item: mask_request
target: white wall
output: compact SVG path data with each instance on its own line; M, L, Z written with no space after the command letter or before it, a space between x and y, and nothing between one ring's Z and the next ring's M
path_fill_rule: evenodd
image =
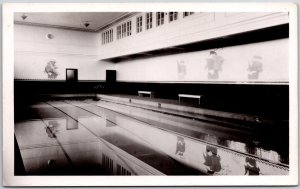
M215 79L209 79L208 77L207 60L211 59L210 50L157 57L117 63L117 81L154 82L222 82L226 81L233 82L289 82L288 71L288 39L281 39L272 41L235 46L216 50L217 55L223 58L222 68L219 72L219 77ZM262 66L262 71L258 73L258 78L254 79L248 78L249 71L247 67L256 61L260 62Z
M104 63L105 62L99 63L98 52L100 41L97 34L88 32L84 32L60 29L44 27L21 25L15 24L14 37L15 35L14 43L15 47L14 66L14 79L53 80L55 79L49 79L47 74L44 71L47 64L50 60L55 60L57 68L58 75L55 80L65 80L66 76L65 77L66 68L74 68L78 69L78 80L105 80L105 69L109 69L114 64ZM47 39L46 35L50 33L53 35L53 39Z
M285 13L199 13L183 18L181 12L176 21L169 23L166 15L164 25L156 27L155 13L153 19L153 29L145 31L145 13L140 13L143 17L143 32L136 34L136 16L132 17L132 35L116 41L116 28L118 24L114 25L114 42L101 45L101 32L94 33L68 30L15 24L15 38L14 75L15 79L51 80L45 72L45 67L50 60L55 60L58 74L56 80L65 80L65 68L78 68L78 80L105 80L105 69L117 69L117 81L149 82L216 82L220 81L241 82L288 82L288 39L223 48L215 52L224 59L217 79L208 79L207 59L211 58L209 50L143 59L121 62L117 64L101 61L101 59L150 50L222 36L280 24L287 23L289 16ZM255 57L259 57L264 68L257 79L248 79L248 64L254 61ZM51 40L45 37L49 33L55 37Z

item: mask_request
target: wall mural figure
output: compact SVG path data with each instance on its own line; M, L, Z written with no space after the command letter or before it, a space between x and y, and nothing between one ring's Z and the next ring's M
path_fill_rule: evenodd
M52 60L48 62L46 66L44 71L48 76L49 79L56 79L58 75L58 70L57 72L58 67L54 64L56 64L56 61L54 60Z
M205 67L206 68L208 69L208 79L218 79L219 77L219 72L222 71L222 65L224 61L223 57L219 56L215 51L210 51L210 56L207 60L206 58L207 63Z
M245 175L259 175L260 169L261 168L257 167L256 162L256 160L252 158L246 157L245 160Z
M178 136L177 139L177 145L175 154L177 155L178 154L179 156L183 156L183 154L185 151L185 142L183 137Z
M221 161L220 163L221 158L220 157L217 153L217 148L215 147L210 146L206 146L206 152L203 153L204 161L205 159L204 165L205 165L207 169L207 173L209 174L213 174L220 171L221 169Z
M178 78L180 79L184 79L186 74L186 67L185 62L181 60L182 61L177 61L177 66Z
M259 79L259 73L263 71L263 67L262 58L261 56L253 56L251 60L248 63L248 79L253 80Z

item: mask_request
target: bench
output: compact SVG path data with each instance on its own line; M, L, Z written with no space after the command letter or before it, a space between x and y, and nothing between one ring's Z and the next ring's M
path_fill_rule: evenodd
M150 98L154 98L154 92L150 91L138 91L138 96L140 96L141 98L142 94L145 94L150 95Z
M185 98L194 98L199 99L199 103L200 105L200 100L202 96L203 95L197 95L183 94L178 94L179 98L179 104L180 102L180 98L184 97Z

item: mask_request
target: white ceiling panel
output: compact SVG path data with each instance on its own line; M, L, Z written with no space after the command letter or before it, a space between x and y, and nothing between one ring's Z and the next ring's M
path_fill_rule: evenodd
M90 31L96 31L120 18L129 14L128 12L41 12L43 13L35 12L28 13L15 13L14 18L15 23L24 24L29 24L34 25L59 27L66 28L83 30ZM90 23L87 28L84 24L86 22ZM26 19L21 18L25 14Z

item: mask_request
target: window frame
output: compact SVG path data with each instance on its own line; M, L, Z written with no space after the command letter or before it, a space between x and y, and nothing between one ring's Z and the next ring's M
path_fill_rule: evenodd
M159 27L157 26L162 26L164 23L164 19L165 13L163 12L156 12L156 26Z
M169 12L168 14L169 18L169 22L172 22L178 20L178 12Z
M102 32L101 38L102 40L102 45L113 42L113 28L111 28L107 30Z
M132 27L131 20L130 20L126 22L127 32L126 33L127 35L125 36L131 36L132 32L130 31L132 31Z
M141 14L140 16L136 17L136 24L137 28L136 29L136 33L138 33L142 32L142 28L143 18Z
M196 13L194 12L183 12L183 18L188 17L186 16L190 16Z
M147 14L146 12L146 20L145 18L146 24L146 30L152 29L153 27L153 13L152 12L148 12Z

